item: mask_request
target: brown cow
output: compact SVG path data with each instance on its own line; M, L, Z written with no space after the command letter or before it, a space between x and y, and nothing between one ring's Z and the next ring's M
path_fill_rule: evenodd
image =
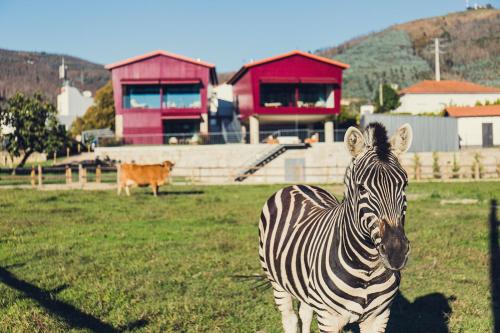
M134 164L120 164L120 174L118 188L118 195L120 195L123 188L125 188L126 194L130 197L130 192L129 188L132 186L145 186L150 185L152 188L154 196L157 196L159 186L166 183L168 176L174 165L171 161L166 161L161 164L144 165Z

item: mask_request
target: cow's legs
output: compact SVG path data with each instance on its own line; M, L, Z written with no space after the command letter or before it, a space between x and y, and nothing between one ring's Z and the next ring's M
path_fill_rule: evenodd
M122 190L123 186L124 185L120 183L118 184L117 195L121 195Z
M296 333L297 331L298 318L293 309L293 303L291 294L286 291L281 287L275 283L272 283L274 294L275 301L282 315L282 322L285 333Z
M367 319L359 324L361 333L384 333L386 329L387 323L389 318L390 310L388 309L383 312L375 316L367 318Z
M157 197L158 188L157 184L153 183L151 185L153 192L154 196Z
M310 333L310 329L313 316L313 310L309 305L304 302L300 303L299 311L299 315L301 320L302 326L301 333Z
M127 196L130 196L130 187L131 186L127 185L126 184L125 189Z

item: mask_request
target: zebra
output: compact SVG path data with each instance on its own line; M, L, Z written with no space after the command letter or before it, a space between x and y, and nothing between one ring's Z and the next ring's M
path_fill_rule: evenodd
M282 315L282 322L285 333L297 332L298 318L293 309L293 297L300 302L299 311L303 332L309 332L313 314L317 316L320 332L341 332L348 323L358 323L362 333L375 332L384 332L389 318L389 307L399 288L401 271L405 265L410 251L410 244L404 232L405 214L407 205L404 191L408 183L408 176L399 161L399 156L409 149L413 135L409 124L402 125L389 141L384 125L372 123L362 132L353 126L348 129L343 142L352 157L344 178L345 189L344 198L341 202L326 191L316 186L296 185L281 189L269 198L262 209L259 226L259 257L265 275L272 285L275 302Z

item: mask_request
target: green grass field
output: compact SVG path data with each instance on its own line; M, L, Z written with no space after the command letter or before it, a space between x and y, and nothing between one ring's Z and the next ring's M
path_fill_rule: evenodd
M266 198L282 186L241 186L203 187L172 186L163 188L163 194L155 199L148 189L135 190L132 197L117 197L114 191L104 192L71 191L61 192L40 192L33 190L0 190L0 332L112 332L119 331L154 332L281 332L281 318L273 303L271 290L256 290L254 283L236 279L235 275L261 274L257 251L257 225L261 207ZM500 195L500 182L482 183L428 183L410 184L407 235L412 243L411 259L403 274L401 293L394 304L388 332L492 332L491 296L489 278L488 233L489 198ZM478 198L478 204L460 205L441 205L441 199ZM324 186L339 196L342 191L341 186Z

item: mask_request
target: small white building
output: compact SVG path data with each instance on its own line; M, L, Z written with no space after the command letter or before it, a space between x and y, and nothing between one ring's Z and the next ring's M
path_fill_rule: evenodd
M419 114L437 114L441 112L449 106L474 106L478 102L484 103L489 101L490 103L500 99L500 88L490 87L484 86L469 82L445 80L439 81L425 80L404 89L400 90L400 99L401 105L393 112L398 113L403 113L416 115Z
M500 105L488 105L486 106L462 107L448 107L445 111L445 116L457 118L458 134L460 138L460 144L462 147L475 146L489 147L493 146L500 145Z
M68 129L76 118L83 116L89 107L93 105L94 101L92 95L90 91L84 91L82 94L77 88L64 84L61 89L61 93L57 97L57 108L59 121Z

